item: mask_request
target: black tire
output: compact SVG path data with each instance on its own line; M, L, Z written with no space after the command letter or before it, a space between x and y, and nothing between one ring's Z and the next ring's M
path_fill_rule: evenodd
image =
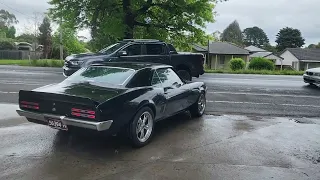
M133 147L138 148L142 147L148 144L150 141L153 135L154 125L154 114L152 110L148 107L144 107L138 111L132 121L129 126L128 136L130 140ZM137 132L137 130L140 123L141 125L141 120L140 118L144 115L149 116L148 118L152 117L150 118L152 119L148 119L148 128L150 125L150 128L146 129L143 128L141 131L143 131L148 137L145 138L147 139L140 139L137 137L141 135L141 132Z
M190 73L189 72L189 71L182 69L181 69L177 71L177 73L179 76L181 78L185 80L190 81L192 80L192 77Z
M206 98L204 93L201 93L198 98L196 102L189 108L190 113L192 117L200 117L204 114L206 106ZM200 104L198 103L203 103L204 106L201 108L199 108Z
M314 86L314 83L309 83L310 86Z

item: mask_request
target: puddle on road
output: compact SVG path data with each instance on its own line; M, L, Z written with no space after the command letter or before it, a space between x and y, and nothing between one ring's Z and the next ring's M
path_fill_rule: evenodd
M241 121L236 121L234 125L233 126L234 129L242 131L249 131L255 128L254 127L254 126L248 123L249 122Z

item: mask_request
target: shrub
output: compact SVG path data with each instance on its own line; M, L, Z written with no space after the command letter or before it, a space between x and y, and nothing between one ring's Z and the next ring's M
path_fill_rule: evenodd
M7 40L0 40L0 50L10 50L14 49L14 44L11 42Z
M273 62L272 61L265 58L260 57L256 57L251 59L249 65L249 69L258 70L274 70L275 68L275 66Z
M230 69L234 71L244 69L245 67L245 61L243 59L239 58L235 58L231 59L229 63Z

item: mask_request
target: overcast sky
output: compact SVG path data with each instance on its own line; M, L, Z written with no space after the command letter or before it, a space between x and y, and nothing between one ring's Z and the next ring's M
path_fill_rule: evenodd
M215 9L217 13L216 22L207 26L207 32L223 31L232 21L237 20L239 23L242 30L248 27L258 26L264 30L268 36L272 44L274 44L276 34L277 34L280 29L286 26L296 28L301 30L303 36L306 40L306 44L315 43L320 42L320 0L229 0L229 1L218 4ZM45 12L50 7L46 0L0 0L0 9L4 9L15 14L20 23L16 26L19 34L26 29L26 28L32 30L32 24L35 22L32 19L34 12ZM89 31L83 31L78 35L89 36Z

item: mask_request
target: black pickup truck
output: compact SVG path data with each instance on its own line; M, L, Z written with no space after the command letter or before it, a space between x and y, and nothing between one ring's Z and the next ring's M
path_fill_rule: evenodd
M64 66L63 68L65 76L69 76L75 72L82 67L86 67L91 64L105 62L148 62L164 64L171 65L175 70L180 77L186 80L190 80L194 77L198 77L204 73L204 58L203 54L199 53L178 53L174 47L170 44L157 40L150 40L144 39L140 40L136 39L129 39L120 41L101 50L97 53L93 53L77 54L66 57Z

